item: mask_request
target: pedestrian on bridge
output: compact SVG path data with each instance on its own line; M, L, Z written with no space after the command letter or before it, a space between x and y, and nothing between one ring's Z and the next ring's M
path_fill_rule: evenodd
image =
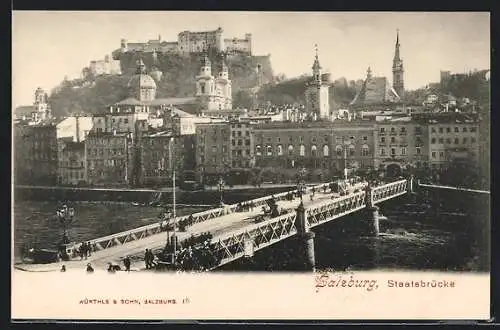
M123 261L125 267L125 271L129 272L130 271L131 261L129 257L130 256L126 256Z
M93 273L94 271L94 270L90 263L87 264L86 272L89 274L89 273Z

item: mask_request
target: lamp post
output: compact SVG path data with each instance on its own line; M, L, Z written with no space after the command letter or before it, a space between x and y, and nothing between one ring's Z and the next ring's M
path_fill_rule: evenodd
M304 178L307 170L303 167L299 170L299 179L297 187L301 201L302 201L302 194L303 196L305 186L305 182Z
M173 191L172 195L173 203L172 211L173 225L173 231L172 236L173 248L172 263L175 267L176 259L177 246L176 227L176 186L175 182L176 176L175 167L175 163L173 160L174 152L173 147L175 140L175 136L170 137L169 151L169 155L170 165L172 172L172 185Z
M65 203L62 207L57 210L56 211L56 215L63 229L63 233L62 244L63 245L70 243L67 233L67 228L68 224L72 222L74 218L75 214L74 208L69 208Z
M224 187L225 183L223 179L223 178L222 174L219 178L218 184L218 188L220 196L220 200L219 202L220 206L223 206L224 204L223 199L223 195Z

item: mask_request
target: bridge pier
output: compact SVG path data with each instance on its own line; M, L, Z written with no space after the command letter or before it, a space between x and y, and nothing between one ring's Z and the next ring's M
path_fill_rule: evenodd
M298 237L300 241L301 258L303 259L304 270L309 271L315 271L315 260L314 241L315 233L309 230L304 206L302 201L296 210L297 214L296 218L295 223L297 230Z
M375 235L373 236L378 236L380 232L379 223L379 207L377 206L370 206L366 208L369 212L370 219L369 220L371 225L370 228L370 234Z

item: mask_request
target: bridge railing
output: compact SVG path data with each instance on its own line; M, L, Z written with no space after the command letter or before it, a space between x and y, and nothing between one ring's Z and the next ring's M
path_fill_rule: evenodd
M382 202L400 195L406 194L408 187L408 180L400 180L396 181L376 187L371 188L371 201L372 205Z

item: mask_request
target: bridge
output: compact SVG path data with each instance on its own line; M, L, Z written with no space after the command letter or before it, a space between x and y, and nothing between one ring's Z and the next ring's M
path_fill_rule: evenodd
M314 268L314 234L310 229L367 207L371 211L370 224L373 234L378 234L378 208L376 204L401 196L414 189L413 179L396 181L369 187L366 181L349 185L344 192L335 192L330 183L304 188L302 198L292 196L299 193L298 189L287 192L255 199L244 203L252 206L242 211L241 204L226 205L190 215L175 218L174 223L178 224L189 221L187 228L176 233L179 245L184 245L184 252L187 247L192 238L209 231L212 237L205 245L204 249L210 251L211 261L208 269L214 269L295 235L303 237L305 253L310 268ZM120 263L125 256L142 256L146 248L154 250L163 249L167 242L171 240L172 232L164 229L173 222L165 220L161 222L90 240L92 255L82 261L76 252L81 244L77 243L68 246L66 251L71 257L70 261L41 265L17 265L16 268L35 271L49 271L59 269L62 263L68 268L76 267L83 269L88 262L97 267L104 267L109 263ZM264 217L262 207L267 207L271 199L275 201L281 215L273 217L269 215Z

